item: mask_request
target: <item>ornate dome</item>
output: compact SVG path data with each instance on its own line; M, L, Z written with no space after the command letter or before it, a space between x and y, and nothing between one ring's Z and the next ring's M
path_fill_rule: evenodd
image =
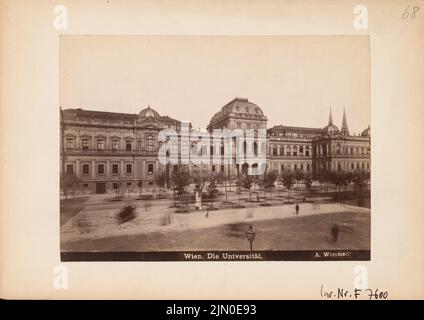
M327 126L323 128L323 133L326 134L334 134L339 132L339 129L334 124L331 124L327 125Z
M153 109L148 106L148 107L140 111L139 116L142 117L160 117L159 113Z
M362 131L361 136L366 137L370 137L371 134L370 127L369 125L367 129L366 127L366 129Z
M228 117L239 117L250 120L267 120L261 108L256 104L249 101L245 98L236 97L224 106L221 109L221 110L214 114L208 126L212 126L224 119Z
M330 107L329 120L328 125L322 129L323 132L321 133L326 134L330 134L328 135L339 133L339 129L334 125L333 120L331 108Z

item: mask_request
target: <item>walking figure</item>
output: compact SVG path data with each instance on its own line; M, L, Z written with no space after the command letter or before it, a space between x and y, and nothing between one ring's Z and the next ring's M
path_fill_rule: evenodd
M340 229L338 225L339 224L334 224L331 230L331 235L333 243L336 243L338 241L338 237L339 235Z
M295 208L296 210L296 215L299 215L299 204L297 203Z

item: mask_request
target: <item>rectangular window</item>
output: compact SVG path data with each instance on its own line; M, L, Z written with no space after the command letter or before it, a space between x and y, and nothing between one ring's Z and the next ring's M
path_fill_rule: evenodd
M303 164L301 164L300 168L303 172L304 168Z
M105 141L103 140L98 140L98 145L97 143L98 149L99 151L103 151L105 148Z
M154 151L155 147L155 136L153 135L148 135L146 139L146 149L149 151Z
M131 151L132 150L132 146L131 142L126 142L126 151Z
M154 165L152 164L148 164L148 166L147 171L149 175L153 175L154 171Z
M82 149L85 150L89 150L89 139L82 139Z
M104 164L98 164L97 169L98 176L99 175L104 175L105 171Z
M67 164L66 167L66 174L71 175L73 174L73 164Z
M131 186L131 182L127 182L127 186Z
M89 175L89 164L84 164L83 163L82 168L83 175Z
M306 167L307 171L311 170L310 169L310 167L308 163Z
M212 172L215 172L215 165L212 165Z
M83 188L88 188L88 184L83 184Z
M112 164L112 174L115 175L119 174L119 165L117 164Z
M126 172L127 174L131 174L132 172L132 165L130 164L126 164Z
M224 172L225 170L225 165L221 165L221 171Z
M117 151L119 147L119 141L117 140L112 140L112 151Z
M74 140L70 138L66 139L66 148L69 149L73 149L74 147Z
M118 189L119 186L118 183L113 183L113 189L116 189L114 190Z

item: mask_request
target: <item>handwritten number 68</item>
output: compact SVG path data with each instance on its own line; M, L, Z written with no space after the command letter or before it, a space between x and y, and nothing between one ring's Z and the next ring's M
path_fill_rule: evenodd
M408 19L406 18L415 19L416 15L416 14L420 8L416 6L412 7L412 11L410 10L410 6L407 6L404 11L401 17L403 19Z

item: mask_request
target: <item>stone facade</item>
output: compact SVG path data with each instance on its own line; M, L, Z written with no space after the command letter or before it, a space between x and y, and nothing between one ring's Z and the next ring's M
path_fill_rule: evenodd
M137 189L140 180L144 187L153 186L155 173L166 171L168 178L172 170L176 169L175 165L162 165L158 159L158 151L160 147L159 132L164 129L171 129L177 132L181 139L181 122L166 116L162 116L151 107L143 109L139 114L131 114L91 111L80 109L69 109L61 110L61 177L74 177L84 192L91 193L111 192L115 189ZM335 126L330 112L329 124L323 128L305 128L279 125L266 130L266 144L259 146L254 143L255 155L258 148L266 148L266 170L274 170L280 173L286 169L306 171L316 176L327 170L331 171L340 170L346 171L363 170L370 170L370 128L365 129L360 136L349 135L346 116L344 113L341 131ZM215 129L239 129L243 131L247 129L267 129L267 118L260 107L246 99L235 98L223 107L212 118L207 128L210 133ZM246 172L247 164L239 166L234 160L229 164L190 164L186 167L192 172L203 170L217 173L221 171L234 175ZM189 131L193 129L189 125Z

